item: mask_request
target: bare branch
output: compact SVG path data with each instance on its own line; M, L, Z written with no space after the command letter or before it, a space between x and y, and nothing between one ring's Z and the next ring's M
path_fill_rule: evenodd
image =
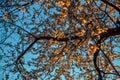
M100 0L103 2L107 4L115 9L120 13L120 9L116 6L106 0Z

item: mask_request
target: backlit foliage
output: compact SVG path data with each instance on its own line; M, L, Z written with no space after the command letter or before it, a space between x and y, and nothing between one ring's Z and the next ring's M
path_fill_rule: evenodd
M0 65L1 70L0 74L2 75L0 79L27 80L35 79L38 80L78 80L82 79L87 80L94 80L99 78L97 70L93 61L93 56L97 50L100 50L97 59L97 65L101 71L102 77L104 79L118 79L120 76L116 73L115 68L120 74L120 65L118 65L120 62L120 37L120 33L116 33L118 25L116 21L120 19L120 4L119 0L61 0L8 0L0 1L0 55L2 55L0 61L1 67ZM102 40L101 44L97 44L98 40ZM108 4L106 1L107 1L113 5Z

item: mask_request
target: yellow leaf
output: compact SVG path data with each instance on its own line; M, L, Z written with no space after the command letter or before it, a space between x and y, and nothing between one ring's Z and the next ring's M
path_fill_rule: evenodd
M23 8L22 7L21 12L26 12L26 10L27 9Z
M85 30L81 30L75 34L78 36L83 36L84 35L86 31Z
M53 54L59 54L59 50L55 50L54 49Z
M92 24L88 24L87 28L89 29L93 27L93 25Z
M36 1L36 4L40 4L40 2L38 1Z
M91 45L90 48L92 53L93 53L99 48L95 45Z
M34 12L35 15L38 14L38 13L35 9Z
M56 72L60 75L63 73L62 70L57 70Z
M62 7L66 4L62 1L57 2L55 3L57 4L61 7Z
M3 13L7 16L8 16L8 12L6 11Z
M45 5L47 6L46 7L50 8L48 7L50 7L50 3L49 3Z
M3 18L5 21L8 20L8 16L4 16Z
M115 40L119 43L120 43L120 39Z
M56 38L61 38L65 37L63 33L59 30L58 29L55 33L55 35L58 37Z

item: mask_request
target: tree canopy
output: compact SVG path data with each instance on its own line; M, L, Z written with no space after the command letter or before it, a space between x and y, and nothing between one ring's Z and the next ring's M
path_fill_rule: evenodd
M31 79L40 80L90 80L119 79L120 77L120 46L120 0L1 0L0 3L0 57L1 79L12 80L33 80Z

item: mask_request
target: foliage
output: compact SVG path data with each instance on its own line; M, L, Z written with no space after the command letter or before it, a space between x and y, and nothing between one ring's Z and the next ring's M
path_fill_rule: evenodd
M23 0L25 1L19 0L5 0L0 2L0 54L2 57L0 61L1 67L1 74L3 75L3 79L16 79L29 80L33 79L48 80L74 80L79 79L77 80L83 79L87 80L98 79L116 79L120 78L120 65L116 64L116 61L120 62L120 54L119 56L120 50L119 51L120 43L120 37L119 39L120 33L120 18L120 5L119 0L61 0Z

